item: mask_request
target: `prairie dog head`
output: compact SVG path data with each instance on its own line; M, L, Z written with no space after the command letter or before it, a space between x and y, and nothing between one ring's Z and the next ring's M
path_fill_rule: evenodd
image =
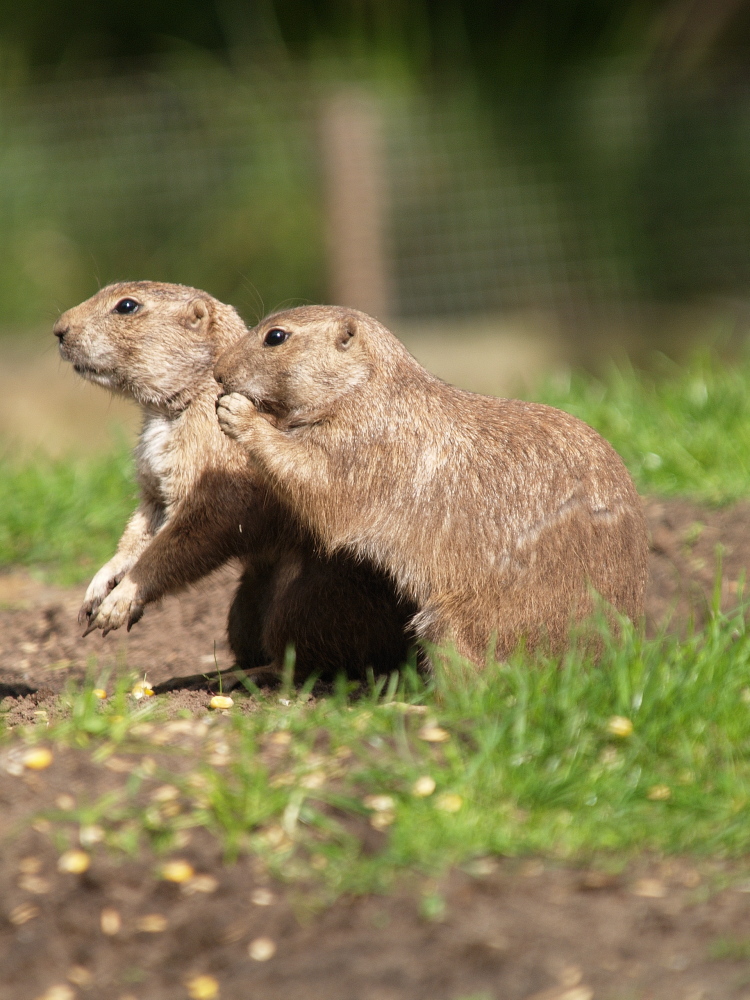
M283 418L313 419L325 413L338 399L369 380L373 371L372 340L391 336L375 320L355 310L338 307L307 306L272 314L220 356L213 373L225 393L237 392L247 397L261 410Z
M58 339L61 358L72 363L77 373L88 380L130 398L143 405L166 410L181 410L199 392L212 383L212 368L217 357L229 344L246 333L247 328L235 310L202 291L186 286L156 282L141 281L112 284L63 314L54 325L53 332Z

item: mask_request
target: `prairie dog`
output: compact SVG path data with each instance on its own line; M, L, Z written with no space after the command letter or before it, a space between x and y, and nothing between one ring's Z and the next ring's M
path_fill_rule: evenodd
M523 639L532 646L545 640L558 649L565 645L571 623L592 611L592 588L615 608L636 621L642 614L647 567L647 533L640 500L624 464L611 446L587 424L553 407L474 394L450 386L428 373L381 323L353 309L317 306L294 309L272 315L221 355L214 374L224 390L216 411L223 431L245 448L255 469L284 504L296 513L329 553L350 553L382 568L417 609L413 624L417 636L434 643L451 643L462 656L482 665L490 648L502 658Z
M240 666L281 665L288 643L296 647L298 673L344 671L360 676L368 665L382 671L398 668L408 651L404 630L410 610L398 599L383 575L343 556L321 557L291 514L271 494L248 463L244 450L220 432L214 411L218 389L212 371L219 354L248 331L236 311L202 291L182 285L143 281L113 284L62 315L53 328L62 355L82 377L141 405L144 420L135 455L141 502L127 524L114 557L97 572L87 590L78 620L103 633L138 621L147 605L196 581L235 556L241 558L245 570L229 614L229 643Z

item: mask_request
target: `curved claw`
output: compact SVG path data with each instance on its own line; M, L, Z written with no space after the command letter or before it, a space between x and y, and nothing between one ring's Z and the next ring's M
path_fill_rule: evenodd
M127 631L129 632L134 624L136 624L143 616L145 608L141 605L137 605L133 608L132 606L127 625Z
M89 619L88 625L86 629L82 634L82 638L84 638L93 631L97 628L96 620L98 615L95 615Z

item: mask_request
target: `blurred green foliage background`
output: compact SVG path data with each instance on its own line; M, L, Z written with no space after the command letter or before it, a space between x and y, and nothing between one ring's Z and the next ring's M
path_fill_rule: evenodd
M501 310L534 305L580 314L600 302L683 302L719 295L742 321L750 271L750 5L742 0L671 0L609 4L599 0L216 0L209 2L36 0L20 5L1 0L0 22L0 328L41 324L111 279L150 277L196 284L239 306L249 320L282 303L331 298L319 110L331 94L356 85L377 97L382 116L385 247L392 285L390 311L400 317Z

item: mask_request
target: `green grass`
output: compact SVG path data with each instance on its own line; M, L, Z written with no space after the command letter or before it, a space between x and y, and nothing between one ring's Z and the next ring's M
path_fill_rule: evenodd
M431 874L490 855L547 854L563 859L647 851L740 856L750 851L750 635L742 613L727 617L716 612L703 632L683 638L668 636L645 640L626 625L619 640L608 640L598 665L574 649L561 663L520 655L468 677L455 665L428 683L410 669L353 697L343 680L333 694L317 701L290 689L263 699L255 712L243 712L240 698L227 715L214 715L189 752L164 744L166 706L157 698L136 702L122 685L102 704L89 688L69 693L60 722L1 734L10 744L38 741L73 744L100 763L113 753L156 759L157 766L133 770L114 797L86 804L60 822L63 831L73 822L101 824L110 845L132 852L145 842L166 850L190 827L206 827L221 841L228 855L252 850L282 877L324 885L328 895L388 887L401 872ZM625 371L599 381L576 376L567 387L548 385L541 398L570 410L597 426L623 455L642 491L724 502L746 495L750 454L750 362L730 368L699 358L687 369L653 380ZM65 580L84 576L110 555L134 501L130 460L122 447L111 456L75 462L0 460L0 564L46 565ZM143 795L156 783L175 785L179 810ZM609 728L614 716L631 720L633 733L620 737ZM440 916L441 899L426 893L425 916ZM383 839L375 853L362 852L363 833ZM425 725L445 730L442 743L423 739Z
M314 701L305 690L262 698L255 712L243 712L240 697L227 715L214 715L191 751L172 749L147 779L157 786L166 782L179 790L181 810L167 817L135 796L142 782L100 804L88 803L78 822L101 822L111 845L133 852L146 842L168 850L177 831L196 826L212 830L230 857L245 850L258 854L281 878L321 884L329 895L389 888L400 872L435 877L448 867L495 855L547 854L561 860L624 855L641 850L740 857L750 850L750 633L743 617L716 614L701 634L645 640L627 627L619 639L609 641L598 665L574 650L560 663L519 656L470 678L452 664L428 684L408 670L353 700L343 681L331 696ZM163 753L167 731L159 698L135 702L122 687L107 703L98 702L89 689L71 694L63 722L6 735L6 739L67 743L91 749L94 761L131 752L137 760ZM361 851L363 833L379 825L383 841L371 855ZM620 737L609 728L614 716L630 719L633 732ZM425 741L425 727L444 730L443 742ZM415 794L419 778L435 782L431 794ZM440 909L440 898L425 897L426 916Z
M750 494L750 355L730 367L705 354L697 356L684 368L673 366L664 359L660 376L649 376L627 369L613 369L601 381L578 373L564 384L549 382L539 394L540 400L570 411L595 427L621 454L642 493L669 496L680 494L713 504L728 502Z
M53 459L41 454L23 460L0 454L0 566L19 564L47 569L59 582L70 583L85 579L112 555L127 518L134 508L136 493L132 478L132 462L125 446L121 444L112 454L75 460Z

